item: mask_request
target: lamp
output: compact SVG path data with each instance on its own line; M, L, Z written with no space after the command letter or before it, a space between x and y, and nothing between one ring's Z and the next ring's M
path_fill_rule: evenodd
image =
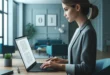
M57 28L60 33L64 33L65 32L64 29L65 25L63 24L62 23L61 27L57 27L59 28L55 27L56 30Z
M58 28L58 30L60 33L64 33L64 29L60 28Z

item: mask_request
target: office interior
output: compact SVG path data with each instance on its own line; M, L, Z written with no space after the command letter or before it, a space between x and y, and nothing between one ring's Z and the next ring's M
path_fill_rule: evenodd
M15 38L16 38L24 36L31 37L29 38L28 38L31 48L36 59L37 59L38 56L38 59L47 59L50 57L58 56L59 57L67 59L67 54L62 55L62 54L51 54L49 55L46 50L46 46L50 45L52 46L53 44L48 41L51 41L57 43L61 45L66 45L68 46L71 39L74 33L76 28L77 28L77 24L75 22L69 23L64 16L64 10L62 9L62 5L60 0L0 0L0 59L3 59L4 54L9 53L11 53L13 58L16 59L21 59L20 55L19 54L18 49L15 42ZM99 13L97 17L93 20L91 20L92 23L94 28L95 28L97 35L97 59L108 58L110 57L110 16L110 8L109 10L110 4L110 0L88 0L99 8ZM28 24L29 25L33 26L33 31L29 34L28 30L25 29L28 28ZM41 47L38 43L43 42L43 44ZM56 53L60 51L58 50L56 50ZM38 46L37 48L35 47ZM60 48L61 49L64 47ZM63 53L63 51L61 52ZM43 58L40 58L41 57Z

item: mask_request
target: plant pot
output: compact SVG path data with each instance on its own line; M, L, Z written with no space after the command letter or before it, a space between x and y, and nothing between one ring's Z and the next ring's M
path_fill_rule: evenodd
M4 66L7 67L12 67L12 59L5 59L4 62Z

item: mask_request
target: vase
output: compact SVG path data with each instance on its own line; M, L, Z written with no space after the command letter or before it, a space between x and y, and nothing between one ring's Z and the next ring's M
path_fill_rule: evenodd
M4 64L5 67L12 67L12 59L5 59Z

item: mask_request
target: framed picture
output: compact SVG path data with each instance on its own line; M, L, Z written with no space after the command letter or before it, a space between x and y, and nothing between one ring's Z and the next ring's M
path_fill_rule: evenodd
M56 26L56 15L49 15L47 16L48 22L47 21L48 24L46 25L51 26Z
M36 26L45 26L45 15L36 15Z

